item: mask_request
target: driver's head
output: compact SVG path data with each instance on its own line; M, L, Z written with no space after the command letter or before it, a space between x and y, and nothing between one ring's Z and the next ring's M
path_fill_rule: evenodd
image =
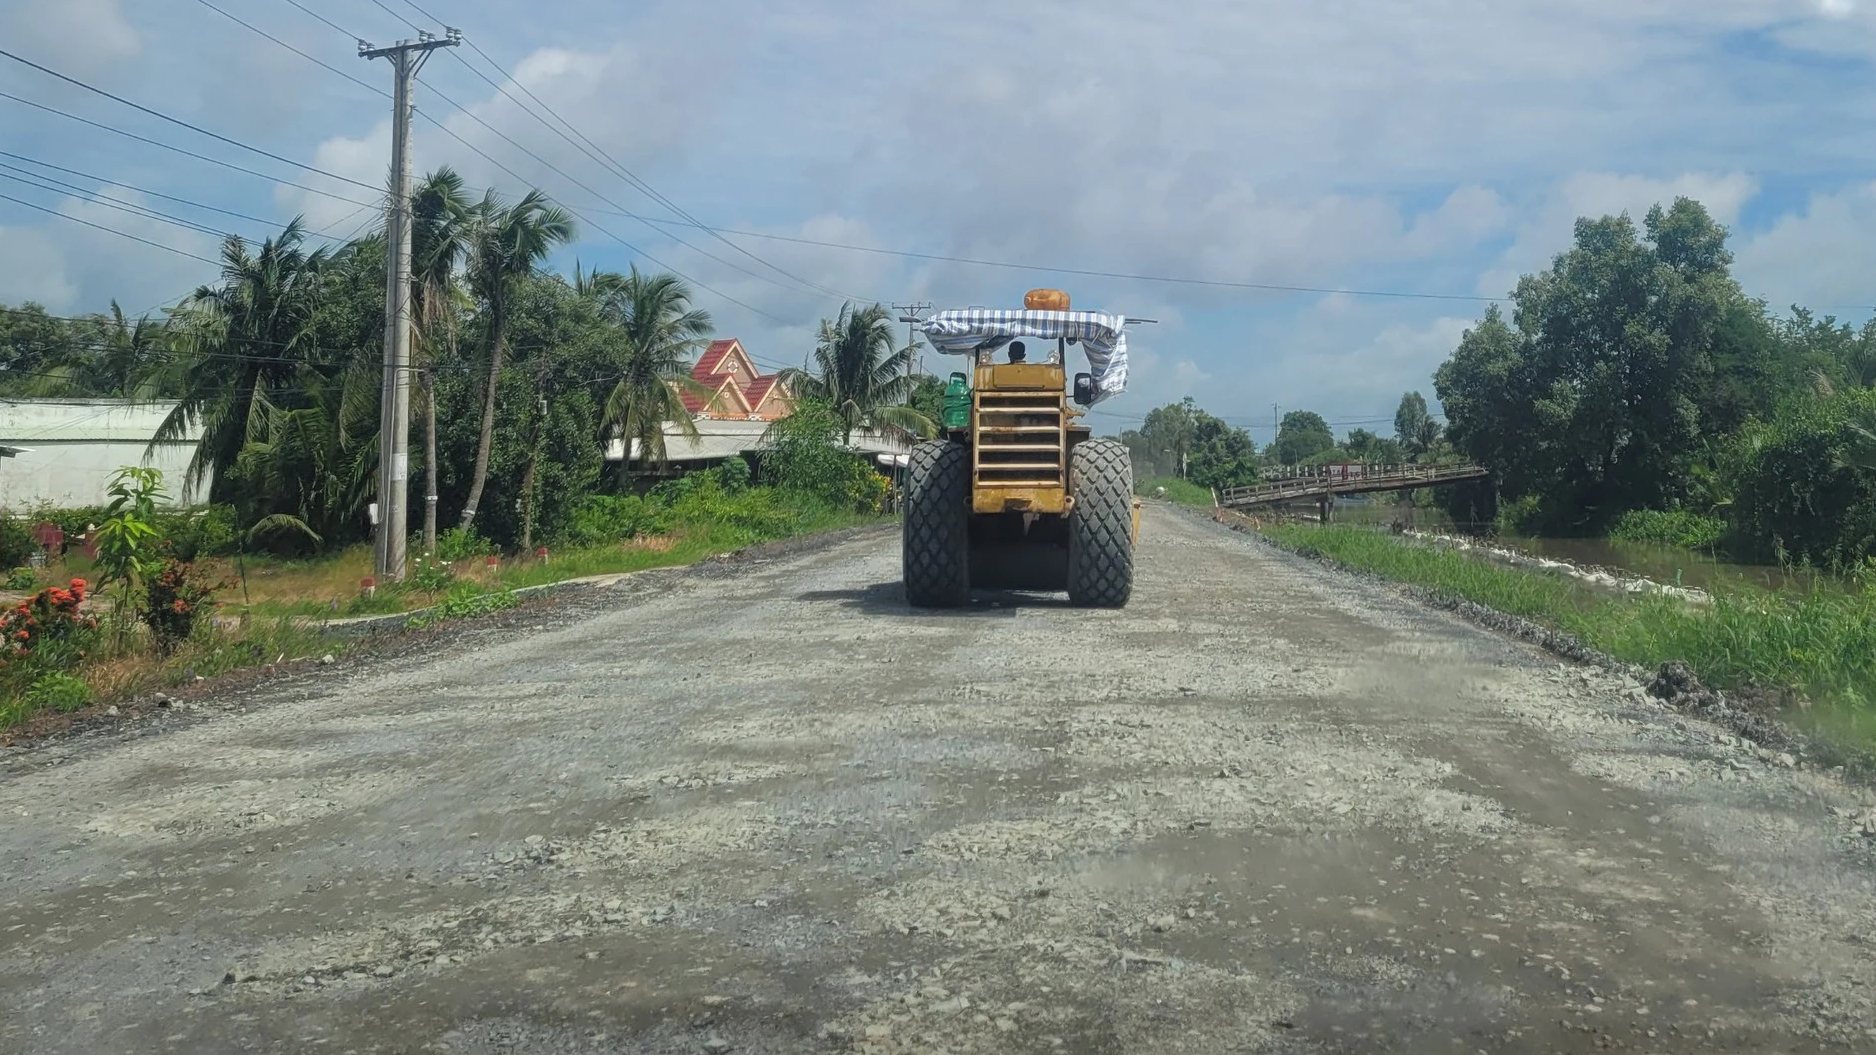
M1024 343L1020 341L1013 341L1009 347L1009 357L1011 362L1020 362L1024 360L1026 355L1026 349Z

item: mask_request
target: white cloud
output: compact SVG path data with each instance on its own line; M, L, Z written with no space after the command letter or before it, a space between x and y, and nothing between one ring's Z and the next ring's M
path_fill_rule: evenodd
M1737 221L1741 208L1759 191L1757 179L1742 173L1689 173L1666 179L1601 172L1584 172L1566 177L1520 226L1515 241L1479 279L1475 289L1480 296L1504 296L1523 275L1544 269L1555 255L1568 249L1578 217L1598 217L1626 212L1639 225L1647 210L1655 204L1670 205L1676 197L1685 196L1701 201L1718 222L1731 226Z
M1794 304L1841 309L1845 306L1876 304L1876 228L1876 183L1864 183L1833 193L1812 196L1802 211L1786 215L1765 232L1735 247L1735 275L1750 294L1764 297L1773 309L1781 312Z
M143 48L140 33L126 20L119 0L12 0L4 21L9 46L76 76L105 72L141 54Z

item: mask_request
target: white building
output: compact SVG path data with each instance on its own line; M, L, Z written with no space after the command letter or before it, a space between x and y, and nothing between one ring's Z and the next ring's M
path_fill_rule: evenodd
M150 466L161 469L171 505L193 504L206 500L209 480L192 489L185 488L187 468L195 453L200 430L192 430L186 438L150 450L150 442L177 402L74 398L70 399L0 399L0 450L12 450L11 456L0 459L0 509L19 514L41 506L65 508L101 505L110 501L106 490L114 474L125 465Z
M653 467L656 473L673 475L714 466L732 457L757 453L763 446L763 435L773 425L773 421L697 417L694 422L698 434L695 438L687 437L676 423L668 422L664 425L666 460ZM871 457L888 475L903 462L912 444L902 437L857 430L852 437L851 449ZM606 461L616 463L624 452L621 440L613 439L607 444ZM631 456L633 463L641 463L641 453L634 439Z

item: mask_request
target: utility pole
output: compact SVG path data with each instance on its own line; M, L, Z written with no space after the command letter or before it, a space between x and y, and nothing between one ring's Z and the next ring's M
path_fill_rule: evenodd
M377 48L362 39L358 41L359 56L366 59L387 58L393 64L395 78L390 199L387 227L387 271L386 322L378 484L379 514L374 550L375 574L380 582L397 582L405 577L408 522L407 497L411 343L410 291L412 264L410 199L411 184L410 135L413 106L411 96L416 76L431 51L460 44L461 32L449 27L442 39L421 31L415 41L401 40L389 47Z
M901 318L908 323L908 347L917 347L916 322L919 315L933 307L928 301L910 304L893 304L892 308L901 313ZM913 361L908 360L908 378L922 372L922 360L915 369Z

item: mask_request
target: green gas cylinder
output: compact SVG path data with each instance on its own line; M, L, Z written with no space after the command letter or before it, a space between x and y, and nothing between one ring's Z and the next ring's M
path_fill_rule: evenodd
M946 429L962 429L968 427L972 400L968 376L961 372L954 372L951 376L944 394L942 424Z

